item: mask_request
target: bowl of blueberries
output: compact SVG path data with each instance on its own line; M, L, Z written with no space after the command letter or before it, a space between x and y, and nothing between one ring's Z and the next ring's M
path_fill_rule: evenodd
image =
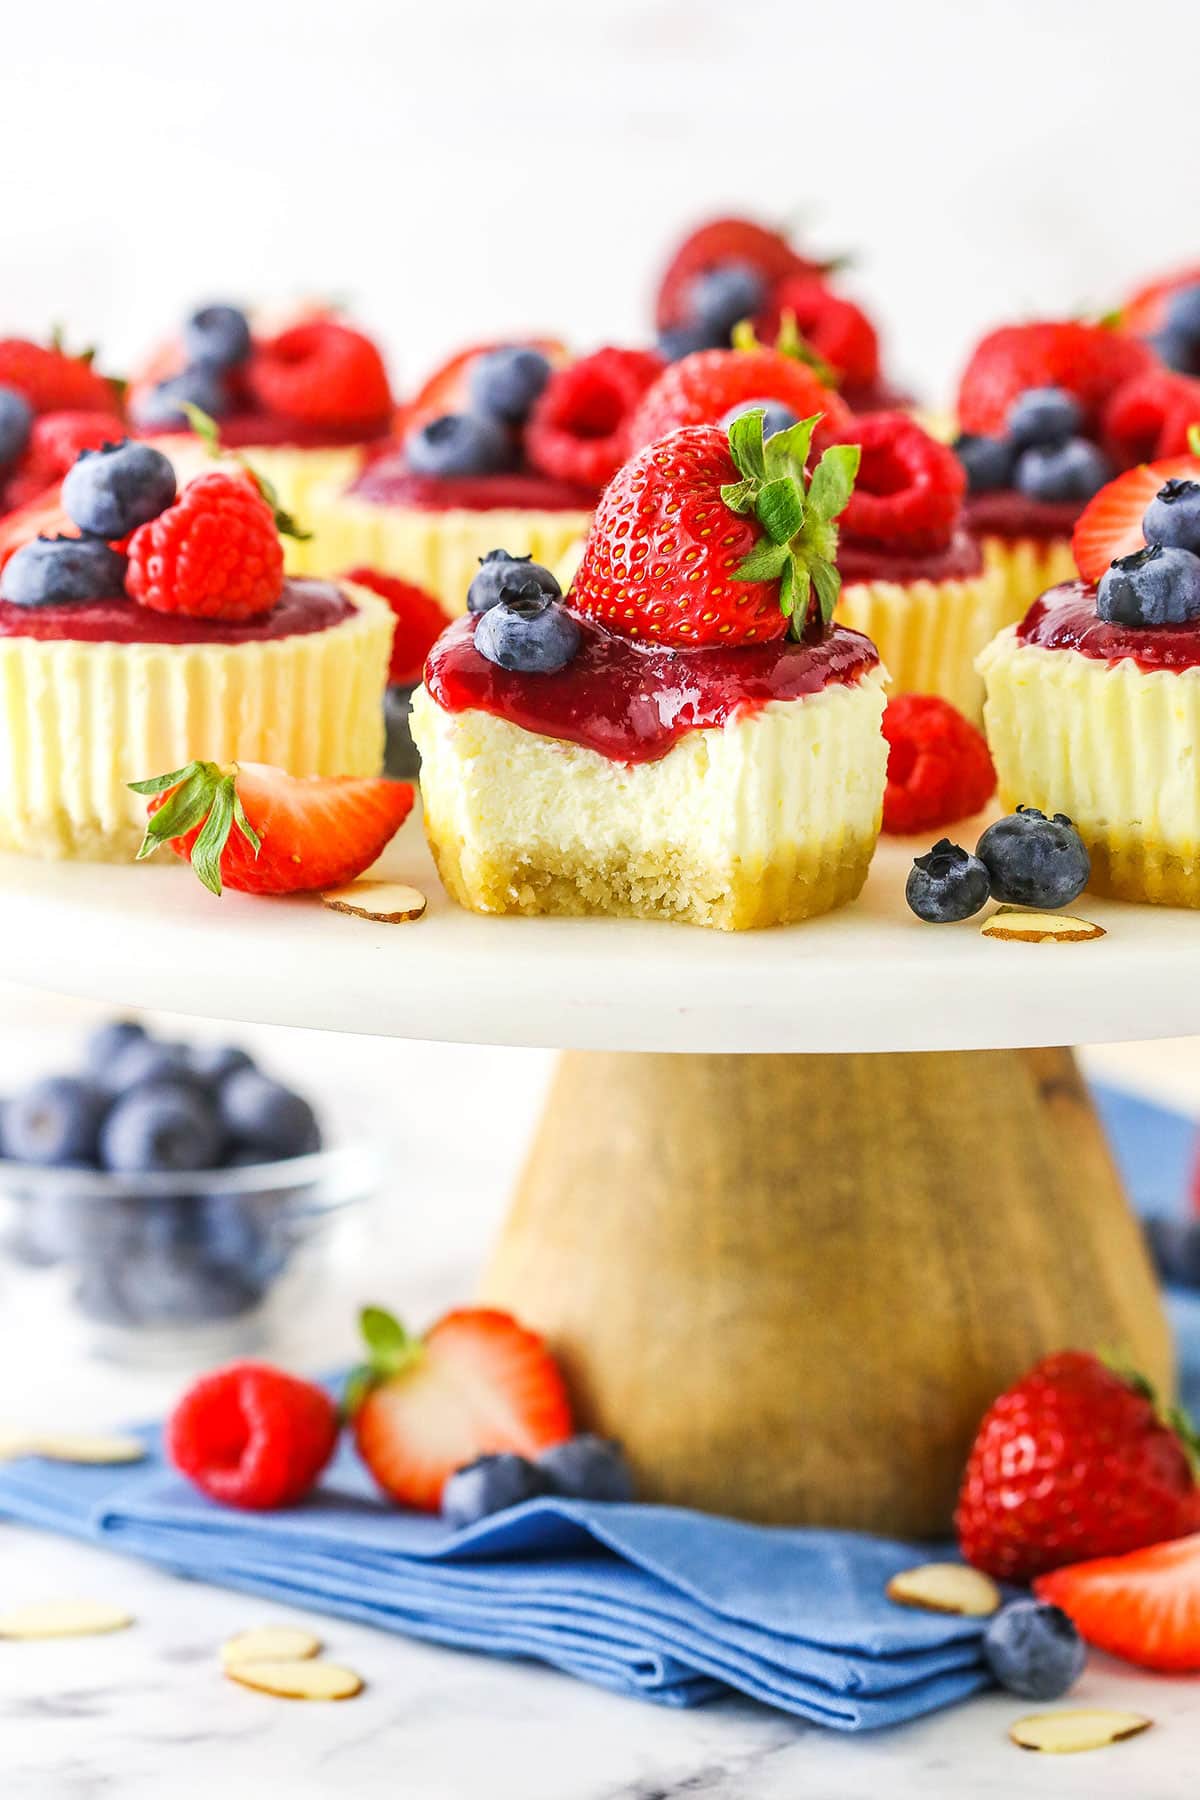
M128 1361L178 1360L223 1349L243 1351L268 1338L277 1309L290 1308L320 1266L331 1232L351 1206L371 1195L378 1171L376 1154L365 1144L325 1145L320 1122L308 1099L266 1073L242 1047L162 1039L133 1020L106 1023L87 1038L77 1068L42 1076L0 1102L0 1207L5 1215L2 1245L11 1259L65 1277L70 1303L87 1324L96 1351Z

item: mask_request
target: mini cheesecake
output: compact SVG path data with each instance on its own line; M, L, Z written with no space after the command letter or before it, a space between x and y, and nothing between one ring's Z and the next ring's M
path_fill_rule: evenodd
M1002 631L979 660L986 687L986 727L1004 805L1024 804L1071 817L1091 854L1091 889L1120 899L1200 908L1200 623L1143 627L1111 623L1097 615L1095 587L1077 581L1055 587L1035 603L1020 624Z
M464 477L433 477L409 471L402 450L373 459L353 481L326 483L309 497L307 517L314 538L299 551L306 568L332 573L363 564L415 584L435 595L452 615L465 610L467 590L487 552L501 546L553 569L567 561L590 526L596 493L528 471Z
M964 523L979 545L985 565L998 579L995 631L1019 621L1034 602L1051 587L1076 579L1078 573L1071 545L1072 532L1086 502L1056 502L1031 499L1011 489L968 495L964 510Z
M426 829L443 881L460 905L487 914L616 915L680 921L729 931L799 921L851 901L863 885L879 831L887 749L880 730L884 675L874 646L860 634L834 625L816 641L679 649L622 635L580 617L581 648L566 668L547 675L500 669L475 648L476 616L452 624L434 647L413 703L412 729L421 753Z
M295 775L376 775L383 760L383 702L393 625L389 607L375 595L347 584L289 579L271 612L244 622L200 619L151 611L124 597L31 607L0 600L0 848L38 856L122 861L135 856L145 826L145 801L129 791L128 783L201 759L224 763L241 760L273 764Z

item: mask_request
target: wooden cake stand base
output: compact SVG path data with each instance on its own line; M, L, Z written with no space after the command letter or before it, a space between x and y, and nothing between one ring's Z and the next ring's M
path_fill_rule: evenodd
M1035 1050L832 1055L565 1054L482 1293L546 1334L573 1385L582 1425L622 1439L646 1497L775 1523L810 1523L930 1537L947 1531L966 1452L987 1404L1045 1351L1070 1346L1120 1349L1160 1385L1170 1386L1169 1335L1144 1247L1070 1051Z

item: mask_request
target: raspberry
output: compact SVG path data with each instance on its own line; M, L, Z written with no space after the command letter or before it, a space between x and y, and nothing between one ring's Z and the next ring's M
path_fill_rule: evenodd
M283 552L272 511L249 477L212 471L191 481L173 506L134 532L129 542L128 594L153 610L202 618L241 619L268 611L279 598L283 584Z
M264 410L300 421L368 427L385 427L393 405L385 366L377 348L366 336L337 321L319 317L296 325L256 345L247 366L247 381L254 399Z
M116 397L113 385L95 370L89 357L71 357L58 349L15 338L0 339L0 385L16 388L25 395L37 413L69 410L113 413Z
M821 413L829 430L838 431L849 424L850 414L837 395L825 387L807 364L777 349L759 348L748 350L715 350L692 353L670 366L649 389L630 422L628 436L629 455L683 427L719 423L733 408L745 402L775 400L788 407L799 419Z
M938 551L950 544L959 516L966 485L966 474L954 452L931 437L906 414L880 413L855 419L831 439L822 434L821 444L837 441L861 445L862 458L853 493L839 524L846 544L870 544L911 552Z
M320 1388L263 1364L243 1361L199 1378L185 1393L166 1422L166 1450L175 1467L212 1498L224 1504L249 1509L268 1509L294 1504L308 1493L333 1454L339 1430L336 1406Z
M881 728L890 747L883 812L883 831L898 835L908 835L945 826L980 811L995 791L995 772L985 738L948 701L932 695L906 694L888 702Z
M1103 411L1102 432L1105 447L1120 468L1129 468L1137 463L1187 453L1189 425L1200 420L1200 380L1156 367L1120 385Z
M764 341L775 342L784 313L792 313L801 336L837 374L840 385L856 388L873 387L880 375L879 339L869 317L853 302L833 292L822 280L809 276L796 276L781 281L772 293L770 310L756 322L757 335Z
M655 352L606 347L554 373L534 406L526 429L525 446L529 462L546 476L597 490L604 487L625 459L627 425L644 392L657 380L665 365Z
M449 621L446 613L436 598L418 586L400 578L386 575L367 567L355 567L343 579L367 588L387 601L396 619L388 681L392 685L408 685L418 683L428 651Z

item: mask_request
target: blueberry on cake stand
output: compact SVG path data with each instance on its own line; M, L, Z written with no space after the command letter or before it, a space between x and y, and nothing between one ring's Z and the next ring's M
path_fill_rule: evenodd
M1191 1032L1200 972L1200 920L1190 913L1083 899L1078 904L1108 935L1091 943L1032 945L985 940L976 926L921 926L903 905L910 848L884 842L856 905L796 927L734 935L622 920L479 918L454 908L436 883L415 818L389 849L386 870L429 895L425 918L402 928L346 918L309 901L215 900L177 868L42 863L0 856L0 977L127 1006L374 1035L566 1048L544 1116L483 1282L483 1296L545 1332L565 1365L586 1424L624 1438L647 1496L775 1522L818 1522L918 1535L945 1531L968 1441L986 1404L1042 1352L1065 1344L1121 1347L1154 1379L1169 1385L1169 1335L1143 1245L1070 1051L1054 1046Z

